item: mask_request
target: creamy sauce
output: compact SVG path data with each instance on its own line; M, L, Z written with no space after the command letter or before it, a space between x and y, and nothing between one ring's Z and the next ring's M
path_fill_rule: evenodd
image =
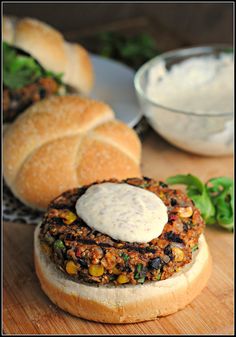
M234 102L234 64L232 54L223 54L218 58L212 56L194 57L175 65L168 71L164 62L161 62L150 68L149 79L146 92L148 97L157 103L172 109L176 109L181 111L190 112L201 114L216 114L229 113L233 112Z
M92 228L115 239L130 242L148 242L161 235L165 224L168 222L167 208L159 197L153 193L141 188L126 184L106 183L95 185L88 188L84 195L79 198L76 204L76 210L78 215Z

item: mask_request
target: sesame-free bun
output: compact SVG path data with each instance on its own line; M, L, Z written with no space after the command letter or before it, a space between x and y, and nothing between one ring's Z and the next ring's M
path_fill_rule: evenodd
M39 225L35 228L34 241L34 255L36 272L43 290L54 303L64 310L76 316L95 321L110 323L129 323L150 320L163 316L171 314L183 308L193 300L201 291L205 287L211 272L211 259L208 247L203 234L199 237L199 250L194 253L192 262L184 267L182 271L176 273L171 277L165 280L147 282L142 285L100 286L89 285L75 282L67 277L66 274L59 270L44 253L41 248L38 236L39 234Z
M72 95L70 96L54 96L36 103L24 112L5 130L3 140L3 170L5 181L15 196L24 203L34 208L44 210L52 199L69 189L101 180L113 178L121 179L141 176L140 168L141 144L135 132L125 124L115 119L114 113L109 106L104 103Z
M92 87L93 83L93 70L88 53L80 44L66 42L61 33L47 24L35 19L27 18L17 18L4 16L3 19L3 40L14 46L19 48L33 56L45 69L58 73L64 73L63 80L65 84L69 85L81 93L88 94Z

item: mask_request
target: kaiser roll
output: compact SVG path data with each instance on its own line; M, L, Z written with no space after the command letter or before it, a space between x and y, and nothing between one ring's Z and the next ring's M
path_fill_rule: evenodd
M104 103L72 95L70 96L54 96L36 103L20 115L4 132L3 145L3 169L5 181L13 193L17 197L25 204L37 209L44 210L52 199L66 190L100 180L114 178L121 179L140 176L140 168L141 144L135 132L123 123L115 119L114 114L110 107Z

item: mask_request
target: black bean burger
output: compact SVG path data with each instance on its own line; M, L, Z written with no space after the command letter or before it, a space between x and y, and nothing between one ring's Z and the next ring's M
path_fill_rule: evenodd
M120 181L114 180L104 181L67 191L51 202L41 225L35 230L35 257L36 271L43 289L52 301L65 310L77 316L97 321L119 323L143 321L170 314L182 308L198 295L208 280L210 273L211 261L207 245L203 235L204 223L199 211L194 204L183 192L169 188L166 184L147 178L133 178Z
M10 123L28 107L36 102L52 95L61 95L67 93L78 93L87 94L91 89L93 82L93 71L89 56L86 50L78 44L73 44L65 41L63 36L57 30L45 23L35 19L10 17L4 16L2 21L3 39L3 123Z

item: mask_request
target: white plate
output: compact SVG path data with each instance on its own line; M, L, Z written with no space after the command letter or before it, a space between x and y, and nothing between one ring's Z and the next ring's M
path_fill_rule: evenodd
M90 96L95 99L101 100L109 104L115 112L116 118L121 120L127 124L131 127L134 127L141 119L142 115L136 96L133 81L135 73L132 69L125 65L116 61L112 60L96 55L92 54L91 57L94 69L95 75L95 82L94 87Z

